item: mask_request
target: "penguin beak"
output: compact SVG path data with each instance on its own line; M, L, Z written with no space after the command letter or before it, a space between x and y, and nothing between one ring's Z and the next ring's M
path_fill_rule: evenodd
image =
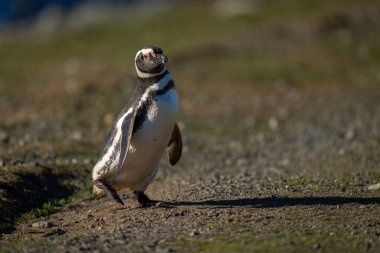
M161 54L157 54L157 56L156 57L160 59L163 64L164 62L164 64L168 62L168 59L165 55Z

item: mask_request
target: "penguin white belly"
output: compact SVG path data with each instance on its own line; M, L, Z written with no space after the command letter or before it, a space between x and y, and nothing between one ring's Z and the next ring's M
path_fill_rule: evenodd
M154 177L157 171L157 166L170 138L176 120L178 108L178 95L174 88L169 91L155 100L154 99L147 113L147 116L140 129L139 129L133 134L127 156L123 166L116 178L115 182L118 187L116 188L131 188L138 191L144 191L147 186Z

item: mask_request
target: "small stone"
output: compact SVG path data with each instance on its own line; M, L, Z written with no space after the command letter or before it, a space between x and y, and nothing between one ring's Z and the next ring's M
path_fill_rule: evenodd
M368 186L368 189L371 190L376 190L380 189L380 183L376 183L378 184L375 184Z
M23 147L25 145L25 141L21 139L21 140L18 141L18 145L21 147Z
M0 141L4 143L8 143L10 139L8 134L5 132L0 130Z
M158 202L154 205L157 207L165 207L165 204L162 202Z
M36 222L32 224L32 227L35 228L44 229L52 227L54 225L51 222L47 221L38 221L40 222Z
M171 253L176 251L174 249L169 247L170 248L164 248L158 251L158 252L167 253Z
M201 234L198 232L200 231L194 230L192 232L191 230L190 236L193 237Z
M351 128L347 130L344 137L346 137L344 138L348 141L352 140L355 134L354 129Z
M74 131L73 133L72 131L71 138L73 140L82 140L83 136L82 132L78 131Z
M51 231L46 232L43 236L43 237L47 237L55 235L64 235L62 234L66 233L66 231L62 229L61 229L57 228L59 229L55 229Z
M116 244L120 244L121 245L126 244L126 241L121 239L116 239L112 241Z
M318 243L313 245L313 249L320 249L321 247L321 245L322 244Z
M227 158L225 161L225 165L230 166L228 165L232 165L233 160L231 158Z
M284 166L288 166L290 164L290 160L287 158L284 159L279 162L279 165Z
M268 125L271 130L276 130L278 127L278 123L279 125L277 118L273 117L270 117L268 121Z

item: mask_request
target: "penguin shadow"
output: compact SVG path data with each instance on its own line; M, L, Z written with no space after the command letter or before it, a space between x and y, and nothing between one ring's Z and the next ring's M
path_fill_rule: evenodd
M319 205L330 206L350 204L358 204L363 205L376 204L380 204L380 198L349 197L327 196L325 197L278 197L256 198L245 198L226 200L216 200L194 201L182 201L172 202L171 205L176 206L207 206L223 208L245 207L258 208L275 208L297 206L308 206Z

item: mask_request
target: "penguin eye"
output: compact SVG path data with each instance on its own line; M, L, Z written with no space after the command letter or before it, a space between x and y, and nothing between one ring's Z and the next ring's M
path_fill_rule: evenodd
M143 55L144 59L147 59L149 57L147 55Z

